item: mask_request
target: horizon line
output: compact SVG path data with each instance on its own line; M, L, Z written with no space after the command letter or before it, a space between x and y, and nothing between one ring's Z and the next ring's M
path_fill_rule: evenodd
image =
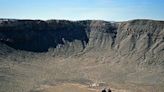
M0 20L38 20L43 21L56 20L60 20L73 21L84 21L91 20L100 21L104 21L117 22L129 21L138 20L146 20L159 21L164 21L163 19L158 19L144 18L136 18L125 20L111 20L97 19L78 19L80 20L76 19L66 19L62 18L64 19L60 18L62 19L56 18L43 19L39 18L0 18Z

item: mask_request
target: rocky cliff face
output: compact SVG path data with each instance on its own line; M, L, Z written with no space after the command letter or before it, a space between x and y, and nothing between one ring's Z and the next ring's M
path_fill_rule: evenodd
M79 82L90 81L94 82L97 81L101 81L109 83L128 84L134 84L131 86L136 88L131 92L148 92L133 85L151 85L154 91L155 92L163 92L164 78L163 69L164 71L164 21L144 20L136 20L121 22L112 22L93 20L77 21L55 20L49 20L45 21L37 20L23 20L1 19L0 22L0 69L3 71L0 71L0 91L5 92L24 92L28 92L33 89L37 86L51 81L74 81ZM150 88L146 86L146 89L152 90L150 86ZM8 89L9 86L12 89Z
M141 62L139 63L144 63L153 64L158 63L163 64L163 44L163 37L164 22L160 21L144 20L133 20L135 21L130 21L123 23L120 24L118 30L119 30L117 35L116 42L116 46L118 52L119 50L119 54L124 56L125 55L131 56L132 60L137 61Z
M9 20L7 21L3 21L2 20L0 29L1 31L1 42L2 42L16 49L24 50L28 51L37 52L47 52L49 48L58 48L59 45L64 45L68 43L66 42L70 42L70 43L77 40L80 41L79 44L82 44L82 48L85 48L85 44L89 41L88 40L86 33L84 29L81 25L68 21L46 21L48 22L43 21L35 20L37 21L27 20L15 20L11 21Z
M163 64L164 58L163 59L164 51L164 21L142 20L135 20L117 23L112 23L104 21L94 21L90 20L86 21L77 21L73 22L64 20L50 20L46 21L36 20L3 20L3 18L0 22L0 39L1 43L5 44L12 48L19 50L22 50L34 52L48 52L49 49L53 50L55 54L66 55L79 54L77 53L88 51L110 53L115 57L119 56L124 57L128 57L130 61L140 61L137 63L151 63L149 64L158 63Z

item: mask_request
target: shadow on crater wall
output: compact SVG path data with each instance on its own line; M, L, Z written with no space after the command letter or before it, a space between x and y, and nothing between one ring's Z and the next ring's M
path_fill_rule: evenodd
M37 52L47 52L49 48L57 48L55 47L59 44L64 44L64 41L71 42L75 41L73 40L78 40L82 42L83 48L85 48L85 43L88 43L88 39L86 31L84 26L79 23L72 22L68 21L60 21L54 20L50 21L30 20L17 20L13 22L11 21L2 22L4 23L2 24L0 24L0 41L4 43L13 48L21 50Z

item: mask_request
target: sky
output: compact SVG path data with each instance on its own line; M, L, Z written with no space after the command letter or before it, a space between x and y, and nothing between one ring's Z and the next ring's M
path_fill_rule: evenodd
M164 20L164 0L0 0L0 18L4 18L25 19L40 19L44 20L53 19L77 20L90 20L92 19L97 20L118 21L123 21L135 19L149 19L160 20Z

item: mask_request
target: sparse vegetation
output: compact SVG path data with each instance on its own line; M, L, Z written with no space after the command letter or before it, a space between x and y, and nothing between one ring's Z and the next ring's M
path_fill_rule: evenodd
M144 20L136 20L117 23L112 23L104 21L91 21L93 20L70 22L72 21L48 20L50 21L30 20L1 20L0 25L0 92L36 92L39 87L47 85L53 87L52 89L43 90L40 92L51 92L54 90L62 90L67 87L63 86L63 89L56 85L65 83L80 84L87 86L94 83L102 83L107 84L105 86L109 86L117 91L111 91L115 92L164 92L164 68L163 64L164 58L164 47L163 43L164 29L164 21ZM92 91L85 91L86 89L82 89L83 91L77 91L80 92L94 92ZM74 90L82 90L78 88Z

